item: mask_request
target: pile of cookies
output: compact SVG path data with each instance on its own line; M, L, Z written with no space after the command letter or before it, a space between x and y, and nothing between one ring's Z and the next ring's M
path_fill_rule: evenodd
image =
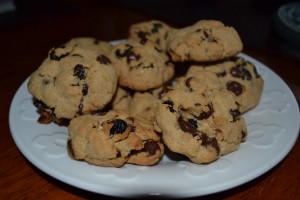
M193 162L199 164L212 162L222 156L238 149L241 142L247 138L247 127L242 114L258 105L264 82L252 63L237 55L243 47L240 37L233 27L225 26L222 22L213 20L202 20L190 26L180 29L176 29L159 20L152 20L132 25L129 30L128 38L115 45L89 37L72 39L59 47L51 49L47 57L36 71L31 76L27 88L34 98L33 102L40 114L39 122L46 124L53 121L59 124L68 123L68 153L73 159L85 161L94 165L120 167L127 163L139 165L153 165L159 162L166 148L183 155ZM183 72L179 76L178 71Z

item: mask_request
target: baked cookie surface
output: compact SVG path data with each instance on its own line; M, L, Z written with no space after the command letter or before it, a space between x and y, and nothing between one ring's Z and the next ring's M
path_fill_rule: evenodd
M109 55L109 54L111 50L112 46L109 42L100 40L96 38L90 37L79 37L77 38L73 38L66 43L65 46L79 47L84 49L88 49L94 51L95 51L96 54L103 55Z
M236 30L232 27L226 26L221 22L213 20L201 20L191 26L186 27L181 29L172 29L168 32L167 37L167 50L171 56L172 60L177 62L190 61L200 61L198 62L214 61L222 59L233 56L242 51L243 46L240 38Z
M151 21L147 21L131 25L129 29L128 38L137 39L141 42L139 43L145 43L149 40L153 42L157 45L163 50L167 49L166 48L166 34L171 28L170 26L163 22L158 20L149 20Z
M51 50L48 56L41 65L31 76L28 85L28 89L32 96L45 104L56 118L60 119L61 118L71 119L76 116L104 108L106 104L110 101L114 94L117 86L117 75L116 71L112 65L110 59L104 55L99 55L90 50L72 46L63 46Z
M95 165L102 166L121 167L126 163L130 163L140 165L152 165L157 163L160 159L164 151L164 145L160 142L160 138L155 132L149 132L142 127L131 117L126 113L122 112L111 111L97 115L86 114L72 119L68 128L69 135L68 136L68 150L69 154L73 159L82 160Z
M156 45L152 41L148 41L143 44L136 40L128 40L120 43L113 47L110 58L118 73L120 85L137 91L143 91L159 87L170 80L174 75L174 65L169 61L169 57Z
M135 92L129 105L129 107L130 115L141 121L149 124L153 126L154 121L155 117L155 108L159 101L159 95L162 90L162 87L144 92Z
M212 89L207 86L219 79L212 80L207 84L195 77L183 77L178 79L173 89L168 91L162 95L162 100L158 105L155 112L157 127L162 133L162 137L165 144L171 151L185 155L193 162L198 164L205 163L209 163L219 158L219 156L237 150L241 142L246 138L247 132L245 122L240 112L232 94L225 90L219 89L221 86L214 87L217 89Z
M124 88L123 88L118 85L117 89L110 103L110 108L113 110L117 111L121 111L125 112L130 113L129 108L130 104L132 100L132 91L129 91Z
M248 61L241 57L232 57L222 61L209 64L205 64L193 65L188 69L187 76L198 76L203 77L201 74L206 70L210 71L216 74L219 78L223 86L234 95L239 105L239 109L241 112L245 112L255 107L259 102L262 93L264 82L263 78L258 74L254 65Z

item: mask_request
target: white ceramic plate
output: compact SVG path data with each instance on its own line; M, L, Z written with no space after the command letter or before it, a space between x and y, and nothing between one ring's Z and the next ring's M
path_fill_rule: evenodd
M27 89L28 79L23 83L16 93L11 105L9 119L11 133L16 144L26 158L41 170L57 179L74 186L90 191L103 194L122 197L129 197L143 195L159 195L175 197L188 197L199 196L218 192L229 189L249 181L259 176L269 170L282 160L290 151L297 139L299 131L299 110L296 100L288 86L274 72L258 61L244 54L240 54L255 65L265 81L265 85L260 103L256 108L244 114L247 123L249 134L247 141L243 143L238 151L231 153L208 165L197 165L187 161L183 161L168 155L164 155L162 161L157 165L149 167L132 165L128 164L121 168L110 168L93 166L83 162L72 160L68 155L66 150L67 128L59 126L53 123L48 125L42 125L36 122L39 116L32 102L32 98Z

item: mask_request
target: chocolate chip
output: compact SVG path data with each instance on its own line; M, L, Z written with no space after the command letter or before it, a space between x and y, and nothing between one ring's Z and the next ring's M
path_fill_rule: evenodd
M77 64L74 69L74 75L72 76L75 76L79 78L81 80L85 78L86 76L84 68L84 66L80 64Z
M211 138L206 135L207 134L202 134L200 138L202 142L201 144L206 147L209 146L214 147L212 148L216 149L217 155L221 154L220 153L220 149L217 139L215 137L211 137Z
M147 66L143 66L142 68L154 68L154 64L153 63L149 63L151 64Z
M42 83L46 85L49 84L49 80L44 79L42 82L44 82Z
M143 63L139 63L136 65L130 65L129 67L129 71L131 71L135 69L138 69L142 67L143 68L148 68L142 64L145 64Z
M116 156L117 158L121 157L121 152L119 151L118 150Z
M63 58L69 55L69 53L66 53L59 56L55 55L55 49L54 49L49 53L50 59L51 60L53 60L58 61Z
M55 87L56 83L56 77L54 77L53 80L53 84Z
M137 35L140 39L146 39L149 34L150 36L150 33L149 32L139 31L138 30Z
M82 110L83 110L83 98L82 98L78 107L77 115L83 115L84 114ZM82 85L82 95L85 96L86 96L88 92L88 88L89 88L87 84L86 83Z
M152 140L148 140L150 141L146 141L144 145L144 151L149 152L147 153L151 156L155 155L156 151L160 149L158 144L156 144L158 143Z
M209 35L206 30L203 31L205 38L208 38L209 36Z
M230 74L234 77L244 79L244 77L245 79L244 74L239 67L232 67L230 71Z
M111 61L107 56L103 55L99 55L101 56L97 56L97 61L101 62L99 63L102 64L108 65L111 64Z
M193 78L194 77L190 77L186 79L185 82L186 87L190 89L189 90L191 93L193 90L193 88L192 88L190 83Z
M243 91L243 87L242 86L239 82L234 81L230 81L226 83L227 89L227 90L232 92L237 96L241 95Z
M244 68L247 65L243 63L241 63L239 64L235 67L232 67L230 73L233 77L244 79L246 78L247 80L251 80L252 78L251 74L248 70Z
M197 134L202 142L201 145L206 146L204 147L210 146L216 149L218 155L220 152L220 148L217 141L215 137L211 137L211 138L206 135L206 134L199 131L191 124L187 121L185 121L181 115L178 119L178 123L182 131L192 134L193 136L197 136Z
M122 54L121 52L118 48L115 53L115 54L118 58L125 57L127 58L127 62L128 64L132 61L134 60L137 61L142 57L139 55L134 53L136 52L132 51L133 46L126 44L128 45L124 45L129 49L126 49Z
M206 112L205 111L201 112L199 116L194 116L197 118L195 119L202 120L209 118L214 112L213 106L210 102L210 104L205 105L210 109Z
M180 129L193 135L194 136L199 135L200 132L199 132L195 126L187 121L184 120L182 116L181 116L178 118L178 122Z
M125 44L125 45L127 49L122 53L120 50L121 49L117 49L115 52L116 57L121 58L122 57L126 57L127 56L127 52L130 51L132 51L130 50L134 47L128 44Z
M45 110L41 110L43 111L39 111L40 116L39 117L37 121L39 122L37 123L43 124L47 124L51 122L52 121L52 117L51 113Z
M161 42L159 38L157 38L155 42L156 44L160 45Z
M147 40L148 42L147 36L151 34L150 33L141 31L139 31L138 33L137 31L137 36L141 39L140 42L140 43L144 45L145 43L146 45Z
M188 119L188 123L195 127L196 128L198 128L198 125L196 120L192 119Z
M83 108L83 99L81 99L79 106L78 104L78 109L77 114L79 115L83 115L83 110L82 112Z
M259 78L260 76L257 71L256 67L252 64L251 65L253 66L253 70L256 76L256 78Z
M37 111L40 115L37 121L41 124L47 124L51 122L52 121L54 121L59 124L66 124L68 123L67 120L63 119L57 119L55 114L54 111L55 110L54 108L50 108L43 102L35 98L33 100L33 104L37 109Z
M247 69L243 68L242 71L247 80L251 80L252 79L252 75L251 74Z
M161 99L163 95L167 93L169 91L173 89L169 86L165 85L161 88L163 89L161 91L158 95L158 98Z
M163 25L160 23L154 23L152 28L151 31L153 33L158 33L159 29L162 28Z
M233 121L231 122L234 122L238 120L241 114L241 112L237 109L230 109L230 111L229 111L232 117L233 117Z
M55 109L53 108L46 108L44 109L39 109L38 112L40 115L40 116L37 121L42 124L47 124L51 122L52 121L58 123L56 124L64 125L68 125L69 121L68 119L60 118L61 119L56 118L56 116L54 112Z
M83 84L82 92L83 96L86 96L88 92L88 88L89 88L87 84Z
M37 108L39 109L37 110L43 110L47 108L48 108L44 102L39 100L35 98L33 100L33 105Z
M241 105L236 101L235 100L235 104L236 104L238 109L239 109Z
M130 128L130 132L135 132L136 128L136 127L131 125Z
M243 140L246 136L246 133L243 131L241 131L242 138Z
M235 62L238 62L236 66L231 69L231 72L232 76L239 78L250 80L252 79L252 75L251 75L250 71L245 68L247 65L248 64L253 66L250 62L246 61L245 61L242 59L240 59L236 58L232 60Z
M112 121L113 125L111 129L110 130L110 135L119 134L125 132L125 131L128 126L126 122L127 121L125 121L121 119L117 119Z
M141 58L141 56L136 54L132 51L130 51L127 56L127 63L129 63L134 60L137 61Z
M163 104L167 104L168 105L167 108L168 108L170 112L174 113L175 111L173 107L174 106L174 102L170 100L167 100L163 102Z

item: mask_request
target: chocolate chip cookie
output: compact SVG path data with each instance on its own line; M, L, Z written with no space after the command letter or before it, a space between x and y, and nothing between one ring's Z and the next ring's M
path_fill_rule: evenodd
M128 38L137 39L139 40L141 44L145 43L149 40L152 41L162 49L165 50L166 48L166 35L167 31L171 29L171 27L165 23L161 21L157 20L149 20L151 21L147 21L131 25L129 29L129 31Z
M89 113L104 108L108 102L110 102L116 90L118 77L115 69L112 65L110 59L104 55L97 55L94 51L71 45L63 45L59 47L51 49L48 56L41 65L31 76L28 85L28 89L34 98L41 102L38 106L43 104L46 111L54 118L60 119L62 118L71 119L79 115Z
M193 65L188 69L187 75L194 76L198 76L203 77L204 70L210 71L216 74L219 78L222 83L223 87L232 93L235 97L239 105L239 111L243 112L247 111L255 107L259 102L262 93L264 82L262 78L258 73L254 65L248 61L241 57L234 57L214 63L210 63Z
M68 150L69 154L73 159L82 160L95 165L102 166L121 167L126 163L130 163L140 165L154 165L159 161L164 151L164 146L160 141L160 137L154 132L150 132L144 129L131 117L124 112L109 111L109 112L96 115L86 114L72 119L68 128L69 135L68 136Z
M200 61L198 62L214 61L222 59L236 55L237 53L241 51L243 47L242 42L237 32L234 28L229 26L225 26L222 22L214 20L201 20L193 25L180 29L171 29L167 34L167 49L173 61L177 61L181 62L186 61Z
M170 150L187 156L191 161L198 164L203 163L209 163L219 158L219 156L229 153L238 149L242 141L246 138L247 132L246 125L243 117L240 112L232 94L224 89L220 85L213 88L207 87L212 83L217 84L217 78L212 80L207 79L207 84L200 79L192 76L178 78L176 83L173 89L165 92L162 96L162 98L155 111L156 129L161 132L164 143Z
M139 41L130 39L122 42L113 47L110 57L118 73L120 86L126 87L138 91L144 91L155 88L159 87L170 80L174 74L174 65L170 62L169 58L165 52L159 47L154 43L150 40L146 42L141 44Z

